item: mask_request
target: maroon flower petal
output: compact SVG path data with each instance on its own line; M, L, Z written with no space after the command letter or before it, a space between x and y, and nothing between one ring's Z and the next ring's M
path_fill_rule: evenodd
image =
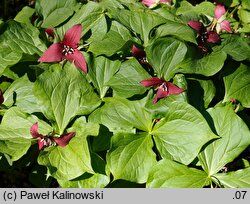
M80 40L81 36L82 29L82 25L80 24L76 24L78 25L75 25L68 30L66 32L63 39L62 44L69 46L74 49L76 49Z
M166 82L167 87L168 89L169 95L177 95L185 91L184 89L180 88L179 87L175 85L170 82Z
M49 37L54 37L54 29L52 27L48 27L50 28L45 29L45 31Z
M147 56L146 55L146 54L144 50L136 47L137 46L133 45L132 50L132 56L136 57L135 58L140 60L141 59Z
M57 62L61 61L63 57L63 52L62 54L63 47L61 43L55 43L51 45L39 59L38 62Z
M163 86L160 86L157 91L156 95L153 100L153 104L155 104L159 99L164 98L168 96L169 96L169 91L163 88Z
M222 30L226 30L227 32L232 33L232 29L231 29L229 21L225 20L221 22L220 25Z
M215 10L214 15L217 20L223 15L224 15L226 11L224 5L222 4L217 4Z
M2 90L0 90L0 106L4 101L4 99Z
M217 43L220 42L220 36L215 32L211 31L207 33L209 34L208 35L207 42L213 43Z
M69 132L71 133L67 133L58 138L55 138L54 136L53 140L61 147L65 147L69 142L75 135L75 132Z
M143 80L140 82L143 86L148 87L152 86L157 87L155 86L160 86L164 81L159 78L155 77L150 78L145 80Z
M38 141L38 145L40 151L45 145L44 140L43 138L39 138Z
M194 29L198 32L202 32L201 31L203 27L203 24L201 22L193 20L190 20L188 23L189 26Z
M72 63L73 61L75 65L78 69L79 68L86 73L87 73L88 70L87 67L86 61L83 55L80 51L76 49L75 51L74 49L74 53L66 55L66 56L63 57Z
M33 138L39 138L37 137L44 138L44 136L43 135L38 133L38 123L37 122L33 124L30 129L30 132Z

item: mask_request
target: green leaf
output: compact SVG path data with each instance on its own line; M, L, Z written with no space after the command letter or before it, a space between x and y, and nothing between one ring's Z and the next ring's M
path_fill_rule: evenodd
M212 53L205 56L200 59L198 58L189 58L180 63L179 66L180 67L179 71L184 73L188 73L199 74L206 76L211 76L215 74L221 70L227 57L226 53L223 51L213 51Z
M212 139L216 137L210 129L206 121L200 113L194 108L190 105L184 102L175 101L170 104L167 112L165 118L161 119L154 127L151 133L154 137L158 151L159 151L162 158L172 159L187 165L193 161L200 151L203 145Z
M74 65L66 64L61 70L60 65L55 66L56 70L49 70L40 75L37 79L34 85L34 93L38 100L38 103L42 111L47 118L52 122L56 129L57 133L62 135L65 129L71 120L77 115L86 115L92 112L95 108L99 106L100 100L94 92L91 86L80 72Z
M114 75L108 83L108 85L112 87L114 96L118 96L127 98L137 94L143 94L146 90L146 88L140 84L140 81L151 77L143 68L138 62L136 59L131 59L122 63L122 64L119 71Z
M165 24L160 25L160 26L156 29L154 38L164 37L169 36L173 36L178 38L179 39L197 44L196 39L196 35L197 35L194 30L185 24L178 22L171 21L169 20L165 20Z
M169 80L174 76L174 74L178 72L178 68L176 65L180 63L184 58L186 54L187 50L187 48L184 43L173 38L160 38L156 40L151 44L151 45L146 48L146 52L147 58L149 62L157 73L158 78L163 78L168 81Z
M46 50L46 46L43 44L39 38L39 30L34 27L19 23L12 20L9 20L5 25L6 25L6 27L3 34L0 35L0 65L1 63L0 71L0 75L7 68L15 64L21 60L23 58L25 58L25 54L27 54L27 56L32 55L40 55ZM29 58L29 61L36 61L37 59L38 58L33 56L32 58Z
M36 117L22 112L17 107L13 107L13 108L7 110L2 120L0 127L0 152L7 154L10 156L12 161L15 161L19 159L24 155L26 154L31 144L32 137L30 133L30 129L32 125L36 122L40 123L39 124L39 133L43 134L47 134L51 131L51 127L47 124L45 122L41 121Z
M111 149L109 151L107 155L107 164L110 171L114 177L114 180L122 179L134 182L141 183L145 183L147 179L150 168L156 163L156 156L152 150L153 144L153 140L152 142L151 136L146 133L136 134L131 134L121 133L113 136L112 139Z
M66 20L72 15L73 15L74 9L74 8L76 5L76 1L74 0L56 0L52 1L46 0L40 0L38 1L39 7L38 9L38 5L36 5L38 12L43 18L43 22L41 26L44 28L52 27L56 27L57 26Z
M103 106L92 113L89 118L89 121L97 123L102 124L109 128L110 131L117 132L134 132L134 128L145 131L149 131L151 127L152 120L152 116L149 112L145 110L144 105L145 105L143 101L130 101L126 99L118 97L111 98L104 98L105 104Z
M17 105L16 106L22 111L27 113L40 112L40 108L37 103L36 100L36 98L33 93L33 89L34 83L30 82L26 74L24 76L14 81L9 88L5 91L4 95L4 99L5 99L3 104L7 106Z
M86 4L81 6L82 7L78 10L76 10L75 14L70 18L68 22L61 27L57 29L58 32L61 37L62 37L67 30L73 26L80 23L81 25L82 23L83 31L81 31L85 34L92 28L96 25L100 23L105 17L103 10L99 5L99 4L95 2L90 1Z
M100 95L100 98L103 98L109 88L108 82L115 74L119 69L121 64L121 62L117 60L113 61L109 60L109 59L102 56L95 58L91 61L88 64L89 69L88 73L91 80L94 85L97 89Z
M15 21L29 25L32 25L31 20L32 17L35 11L36 10L27 6L25 6L16 16L14 19Z
M162 159L164 160L159 161L150 171L147 182L147 188L201 188L208 185L209 184L209 180L205 172L192 168L190 168L186 166L173 161L166 159Z
M165 23L165 19L153 12L147 9L146 10L140 9L133 10L131 11L123 9L116 9L112 10L112 17L120 23L127 27L129 29L137 34L139 38L143 41L145 46L148 44L150 31L155 27L161 24Z
M249 99L250 91L250 67L247 66L243 64L242 64L236 69L232 68L234 69L227 70L227 72L223 78L225 86L225 95L223 101L224 102L228 102L233 98L238 100L245 107L250 108L250 97Z
M195 107L199 110L204 110L204 108L208 108L208 107L210 103L214 97L216 92L216 89L214 85L212 80L205 80L193 78L189 78L187 79L188 83L188 92L187 92L189 100L189 103Z
M68 131L71 132L76 132L76 135L70 141L68 145L63 148L59 146L48 148L44 151L40 152L39 158L38 159L38 163L47 167L50 175L57 179L66 180L70 180L76 178L80 176L85 172L94 173L92 169L90 155L88 147L87 136L92 135L97 135L99 128L97 124L86 123L85 118L79 118L72 126Z
M215 5L213 3L209 2L203 2L194 6L192 6L192 4L187 1L183 1L180 3L180 7L177 10L176 14L179 15L180 15L184 18L188 20L198 19L200 16L202 14L210 16L214 16Z
M96 55L102 55L111 56L118 53L119 52L125 50L124 46L125 47L127 47L127 50L130 46L131 48L130 43L127 42L132 40L132 37L130 31L121 24L115 21L112 21L111 27L107 34L101 39L95 40L90 44L88 51L92 52Z
M218 183L218 179L219 180L219 184L226 188L250 188L250 168L246 168L246 169L239 170L234 172L224 173L220 173L213 176L215 177L214 181Z
M59 180L57 180L62 188L103 188L108 185L109 181L110 182L109 178L105 175L101 174L95 174L93 175L91 174L86 173L81 176L77 178L70 181L64 180L57 179Z
M217 52L224 52L231 56L234 60L238 61L242 61L248 59L250 55L250 48L249 43L247 38L244 38L237 35L231 34L223 34L222 36L221 34L222 42L220 46L215 47L214 51Z
M207 146L205 148L199 155L199 160L203 168L207 173L209 175L214 175L220 170L228 163L234 160L241 152L245 150L250 143L250 134L249 130L247 126L240 117L236 115L231 106L232 105L228 105L224 107L217 107L208 109L208 113L212 116L214 126L218 134L221 138L217 139Z
M238 13L241 20L243 22L247 24L250 24L250 14L249 10L243 9L239 9Z

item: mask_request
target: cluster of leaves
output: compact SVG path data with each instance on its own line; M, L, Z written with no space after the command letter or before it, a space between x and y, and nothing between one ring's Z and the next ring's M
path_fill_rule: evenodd
M209 52L203 53L197 44L197 32L187 24L191 20L199 21L208 26L214 18L215 3L206 1L194 6L186 0L158 2L149 7L136 0L114 0L90 1L83 3L72 0L36 0L35 9L25 6L12 21L0 22L0 57L1 91L0 164L15 165L24 158L26 166L30 166L31 179L38 178L37 185L41 187L47 178L55 178L61 187L79 187L96 188L128 185L129 187L144 186L151 188L162 187L170 188L233 187L250 187L250 163L249 156L250 134L249 130L250 82L249 10L250 6L248 0L223 1L227 9L225 16L232 28L233 33L219 32L221 42L208 44ZM51 44L63 39L65 32L77 24L82 24L81 40L78 49L86 60L88 68L87 74L68 61L44 63L38 61ZM144 86L140 82L153 77L157 77L182 89L178 95L166 95L153 104L155 90ZM37 136L40 141L47 137L57 141L58 137L74 133L67 145L43 145L38 152ZM143 59L132 53L133 45L145 51ZM49 28L53 28L53 34L44 32Z

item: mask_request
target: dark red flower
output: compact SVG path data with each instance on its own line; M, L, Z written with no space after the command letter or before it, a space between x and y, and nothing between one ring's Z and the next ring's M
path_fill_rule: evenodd
M4 99L2 90L0 88L0 106L4 101Z
M190 20L188 23L189 26L197 31L198 36L197 39L198 47L201 49L203 53L207 53L209 50L208 42L209 43L219 43L220 41L220 37L216 32L208 30L207 29L201 22L193 20Z
M180 88L172 83L170 82L168 82L156 77L152 77L152 78L147 79L140 82L143 86L148 87L157 87L157 90L156 95L153 100L153 104L155 104L159 99L164 98L165 98L170 95L177 95L185 91L184 89Z
M57 144L61 147L65 147L69 142L75 135L75 132L73 132L67 133L59 137L50 136L46 135L46 136L43 135L38 133L38 123L34 123L30 129L30 132L33 138L36 139L37 139L39 148L39 150L43 149L43 147L49 147L54 145Z
M41 62L59 62L66 59L67 60L71 63L74 62L75 66L80 69L87 73L87 65L84 57L82 53L77 49L79 41L80 41L82 28L81 24L78 24L67 30L62 41L61 42L52 44L39 59L38 61Z
M54 34L54 29L52 27L48 27L50 28L45 29L45 31L48 36L53 38L55 33Z
M132 56L136 58L141 64L146 64L147 62L146 58L146 54L144 50L136 47L137 46L133 45L132 50Z

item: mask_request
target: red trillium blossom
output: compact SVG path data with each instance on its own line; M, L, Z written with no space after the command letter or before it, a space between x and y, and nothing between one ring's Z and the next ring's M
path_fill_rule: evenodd
M208 52L208 48L207 43L219 43L220 41L220 37L216 32L208 30L205 27L201 22L193 20L190 20L188 23L189 26L197 31L198 35L197 39L198 47L205 53L207 53Z
M159 3L171 3L171 0L142 0L142 3L148 7L153 7L157 5Z
M4 101L4 99L2 90L0 90L0 106Z
M170 95L177 95L186 90L183 89L178 87L172 83L170 82L168 82L156 77L152 77L152 78L147 79L140 82L143 86L148 87L157 87L157 91L156 95L153 100L153 104L155 104L159 99L164 98Z
M132 56L136 58L139 62L143 64L147 63L146 56L146 55L145 51L139 48L138 48L134 45L133 44L132 51Z
M66 133L60 137L48 136L47 135L45 136L41 134L38 133L38 123L34 123L30 129L30 132L33 138L36 139L37 139L39 148L40 151L43 147L49 147L54 145L57 144L61 147L65 147L69 142L75 135L75 132Z
M222 30L224 30L230 33L232 33L232 29L231 29L229 21L225 20L225 18L224 14L226 13L226 9L225 9L224 5L220 4L217 4L215 10L214 14L215 18L217 21L216 29L218 33Z
M74 62L75 66L80 69L87 73L87 65L84 57L81 52L77 49L79 41L80 41L82 28L81 24L78 24L67 30L62 41L61 42L52 44L39 59L38 62L59 62L66 59L67 60L71 63Z

